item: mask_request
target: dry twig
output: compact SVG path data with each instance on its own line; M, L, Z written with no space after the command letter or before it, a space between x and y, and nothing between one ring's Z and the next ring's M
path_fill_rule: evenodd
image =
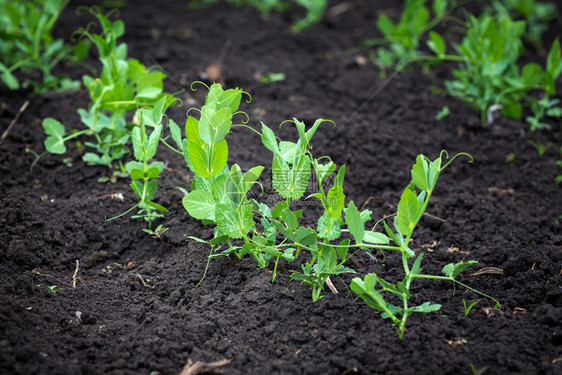
M195 375L199 373L215 373L222 374L224 371L224 367L232 361L229 359L225 359L209 363L206 363L198 361L194 363L189 359L179 375Z
M0 143L6 138L13 127L18 120L21 115L25 110L29 104L29 100L26 100L19 110L15 117L14 118L10 123L7 129L6 130L2 135L1 140L0 138Z

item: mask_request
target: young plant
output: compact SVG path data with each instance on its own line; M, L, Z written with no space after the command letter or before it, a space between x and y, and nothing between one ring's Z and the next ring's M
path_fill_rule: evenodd
M467 317L472 309L481 301L479 300L477 300L472 303L469 305L467 305L467 303L464 298L463 301L464 313L465 317Z
M88 110L82 109L78 110L82 123L87 127L79 131L67 133L61 123L51 118L43 120L43 126L48 137L45 143L46 152L63 155L66 151L65 142L83 135L91 136L93 142L88 141L83 144L96 152L86 152L82 157L85 162L104 165L113 170L114 164L128 154L131 141L131 131L135 125L127 122L127 114L140 107L153 108L157 103L164 102L163 111L177 102L172 94L163 92L163 81L166 75L157 71L151 71L135 59L127 59L127 45L116 40L124 34L124 23L119 20L112 22L104 15L91 10L98 20L102 28L101 34L94 34L82 29L81 34L91 40L97 48L102 66L102 71L99 78L84 76L83 81L89 92L91 100ZM123 177L124 169L120 162L113 174ZM107 177L100 181L106 181Z
M291 1L287 0L226 0L226 2L236 6L249 5L257 9L257 10L265 19L272 11L285 12L289 10L293 2L305 9L306 13L304 17L297 20L292 24L291 29L295 32L300 32L310 28L310 27L322 20L328 4L328 0L295 0ZM189 3L190 8L197 9L217 2L220 0L191 0Z
M544 125L540 121L547 111L540 106L552 106L557 103L549 102L549 95L555 94L554 83L562 71L562 60L560 56L560 46L558 40L554 42L548 56L545 72L537 63L528 63L520 69L516 61L524 50L521 38L525 29L525 21L513 21L504 13L495 18L487 13L477 18L471 15L468 30L461 44L457 46L460 60L464 62L453 72L456 80L446 82L446 87L450 95L457 97L478 110L481 116L482 126L491 125L496 111L500 111L505 116L517 119L522 118L523 110L521 102L525 99L530 102L535 115L527 118L533 130ZM534 104L528 93L535 88L544 90L544 99ZM556 110L550 109L552 114L556 114Z
M508 14L515 19L522 19L526 21L526 29L523 36L526 41L533 44L541 50L543 49L542 38L543 33L548 30L548 23L556 19L560 15L554 3L538 2L534 0L508 0L496 1L492 1L492 5L498 13Z
M381 318L390 319L397 329L400 338L402 338L406 327L407 318L412 314L420 312L425 313L439 310L441 305L428 302L415 306L410 305L409 300L412 296L410 292L412 282L416 279L423 279L444 280L454 282L495 301L499 309L499 304L495 299L480 292L455 279L463 270L478 262L474 261L462 261L458 263L445 265L442 272L445 276L423 274L421 266L423 254L417 255L408 247L414 230L426 210L440 174L456 157L467 154L458 154L449 161L446 165L442 166L443 156L447 153L443 151L439 158L431 161L422 155L418 156L411 172L412 180L401 195L397 213L391 226L384 221L384 227L388 238L394 242L395 246L387 246L373 245L368 247L389 250L396 250L401 255L404 272L403 280L392 284L373 272L361 279L357 277L352 280L351 289L356 293L372 308L382 313ZM393 296L392 302L386 299L383 293ZM410 265L410 259L415 257L414 263ZM394 305L396 299L402 306ZM357 240L360 245L362 240Z
M383 35L384 38L367 41L366 46L374 46L381 45L371 57L372 61L384 71L392 68L396 71L399 71L412 62L419 60L429 61L420 48L420 41L422 36L438 24L443 18L447 12L449 6L447 0L433 0L431 11L425 4L428 0L406 0L398 23L394 23L387 15L381 15L377 21L377 27ZM439 49L443 43L443 54L444 52L444 43L441 37L435 32L430 32L430 44ZM433 62L439 59L432 58Z
M159 236L168 229L158 226L156 232L152 230L152 223L158 218L162 218L164 213L168 213L167 209L153 201L157 188L157 180L164 167L164 163L157 161L150 162L155 156L163 131L163 126L162 122L164 117L166 98L162 98L152 109L138 109L135 116L140 124L132 129L132 139L135 161L131 161L126 164L125 168L132 181L130 186L139 200L139 202L123 214L113 218L120 217L137 208L141 209L132 218L142 218L148 222L148 228L143 230L149 234ZM152 129L149 134L148 128Z
M33 93L41 93L53 89L58 90L75 89L79 88L79 83L63 76L54 75L52 69L62 60L80 61L87 57L89 47L89 43L81 43L73 47L65 44L62 39L55 40L52 36L52 30L58 18L70 0L36 0L22 1L0 0L0 81L13 90L21 88L21 84L14 74L17 70L26 73L36 70L41 73L42 79L37 82L30 80L25 82L33 87Z

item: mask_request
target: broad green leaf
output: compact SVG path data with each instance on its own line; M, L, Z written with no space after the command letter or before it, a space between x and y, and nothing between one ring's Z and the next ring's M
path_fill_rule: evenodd
M389 237L388 237L382 233L378 232L370 231L365 231L364 235L363 240L364 243L377 244L389 244Z
M359 212L353 202L350 202L345 210L345 220L349 230L351 234L355 240L358 244L362 243L365 235L364 223L361 219Z
M222 232L228 235L232 238L241 238L254 228L254 224L251 204L240 205L238 209L234 209L230 204L216 204L215 216L217 225Z
M200 138L207 144L215 144L221 142L229 132L232 124L232 114L228 108L224 108L220 110L216 111L208 105L201 108L201 116L198 127Z
M187 195L182 198L182 203L187 212L193 217L199 220L207 219L208 220L215 221L215 211L216 203L211 193L206 191L196 190L191 192Z
M479 262L471 260L466 262L462 261L455 264L450 263L443 268L442 273L449 277L454 278L460 274L463 270Z
M227 163L228 157L228 148L226 140L223 139L222 141L214 145L212 149L211 156L211 163L209 172L211 176L215 176L219 174L225 167Z
M295 242L303 245L308 246L312 245L316 243L316 233L313 229L306 227L299 227L295 233Z
M538 86L542 81L542 70L539 64L533 63L529 63L524 66L521 74L521 78L525 86L529 88L533 88Z
M338 219L340 218L345 205L345 196L343 191L343 187L340 185L334 185L328 192L327 196L327 200L326 204L327 204L326 210L332 219ZM354 211L357 211L356 207Z
M331 219L327 213L325 213L319 218L317 228L319 238L324 238L325 240L330 241L340 237L341 233L340 223L342 219Z
M64 143L65 128L60 122L52 118L45 118L42 124L45 132L48 136L44 143L46 150L51 153L56 154L64 154L66 151L66 147Z
M267 126L262 122L261 121L262 127L262 137L261 135L262 142L264 146L275 154L279 154L279 149L278 145L277 140L273 131Z
M397 224L399 229L401 233L407 236L412 233L419 219L420 212L420 208L418 202L416 193L412 190L408 188L406 188L401 197L398 207Z
M288 209L282 211L281 215L281 219L283 222L287 227L289 229L292 231L296 230L298 226L298 223L297 218L293 212L292 212Z
M203 177L208 178L210 177L210 168L207 154L206 150L202 148L202 145L190 142L188 144L188 151L189 159L191 162L195 173Z
M434 188L430 184L428 180L428 174L429 170L428 164L423 155L417 155L416 162L411 171L412 180L414 183L420 190L428 192Z

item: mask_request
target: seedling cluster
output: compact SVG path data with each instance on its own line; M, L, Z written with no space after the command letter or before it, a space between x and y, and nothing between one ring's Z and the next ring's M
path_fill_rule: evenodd
M409 315L419 312L428 313L440 309L440 305L428 302L413 306L411 302L411 286L415 279L445 280L463 286L499 304L496 300L457 280L458 275L477 261L465 261L445 266L440 276L422 273L423 254L417 255L409 247L415 230L429 204L440 174L459 156L472 157L464 152L451 157L444 151L434 160L418 154L411 171L411 178L401 195L395 214L379 219L385 231L377 231L366 226L372 218L371 210L361 210L352 200L346 199L344 185L346 165L338 166L329 157L312 154L312 141L319 127L335 125L325 118L308 125L295 118L283 123L296 129L298 141L281 140L271 128L262 122L260 130L249 127L247 113L238 110L245 96L250 103L251 95L238 88L225 90L220 84L204 85L208 91L204 106L188 110L183 129L166 115L166 110L178 101L174 95L163 91L164 74L146 67L137 60L127 57L127 44L117 42L126 30L122 21L110 21L107 16L92 10L102 28L98 35L85 28L79 34L96 46L102 67L99 77L84 76L83 82L90 95L90 107L77 110L85 129L68 133L60 122L52 118L43 120L46 153L65 154L68 140L86 136L91 140L83 144L91 150L83 155L84 162L106 166L114 173L110 178L127 177L138 202L119 217L138 209L133 218L143 218L149 225L144 231L164 243L161 236L167 229L160 224L153 230L153 223L169 211L155 200L158 179L164 170L164 163L158 160L157 152L160 142L181 155L193 176L191 187L179 187L183 192L182 205L190 216L214 227L212 239L189 238L211 245L209 258L234 256L239 259L250 255L261 269L273 265L272 282L276 279L279 261L299 264L289 277L310 286L313 302L323 298L324 286L332 284L330 279L346 273L356 274L347 262L359 251L390 251L401 257L404 276L401 281L391 282L374 273L352 279L350 288L371 307L391 321L402 339ZM421 57L417 52L421 35L444 17L449 6L446 1L434 0L432 9L434 19L422 1L407 1L408 11L397 26L387 18L379 19L379 27L403 56L389 58L388 64ZM248 195L258 185L265 166L259 165L245 171L237 164L229 164L228 134L236 127L247 128L258 134L264 147L271 152L271 187L280 200L272 206L262 202L256 194ZM458 58L470 72L477 71L478 58L489 56L483 52L470 50L475 38L485 38L499 30L507 38L505 28L515 33L505 43L510 54L498 63L508 71L514 70L509 63L518 55L510 49L519 46L517 39L522 28L507 18L498 27L493 18L472 19L475 26L458 48L464 55ZM551 50L545 72L537 64L525 66L518 89L502 94L508 100L529 88L541 88L552 94L553 84L562 69L559 44L555 43ZM322 212L312 225L304 225L305 212L297 207L302 199L315 199L321 204ZM441 58L445 58L445 43L437 33L430 33L429 47ZM308 9L325 8L326 1L296 1ZM134 159L123 164L122 160L131 153ZM270 10L280 2L269 2ZM467 316L474 304L465 308ZM464 75L455 73L459 82ZM472 85L471 73L465 73ZM379 49L379 57L387 52ZM481 105L488 110L490 103ZM306 190L312 183L313 191Z
M12 90L19 89L22 85L19 79L13 74L17 71L28 73L35 71L41 72L41 80L29 80L24 83L31 87L34 93L41 93L53 89L57 90L74 89L79 88L79 82L73 81L66 77L53 74L52 69L63 60L78 62L86 58L88 54L89 43L80 43L75 46L66 45L62 39L53 39L52 32L58 18L70 0L36 0L22 1L0 0L0 81Z

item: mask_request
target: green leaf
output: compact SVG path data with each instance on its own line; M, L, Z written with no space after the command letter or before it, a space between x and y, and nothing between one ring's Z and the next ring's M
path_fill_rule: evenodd
M48 136L44 143L46 150L51 153L56 154L64 154L66 151L66 147L64 143L65 128L60 122L52 118L45 118L42 124L45 132Z
M440 18L444 15L447 9L448 1L446 0L434 0L432 8L435 15Z
M215 176L219 174L225 167L227 163L228 157L228 148L226 140L223 139L222 141L214 145L212 149L211 158L211 164L209 172L210 176Z
M204 106L201 110L201 118L199 121L199 135L203 141L208 144L215 144L221 142L229 132L232 124L232 114L229 108L224 108L215 112L210 106Z
M364 224L362 220L358 210L353 202L350 202L345 210L345 220L349 230L351 234L354 238L359 245L363 241L365 234Z
M445 55L446 49L446 44L443 38L437 33L433 31L430 31L429 34L430 40L426 41L428 46L436 55L441 56Z
M254 228L254 224L251 204L246 204L242 205L235 209L229 204L217 204L215 214L217 225L222 232L228 235L232 238L241 238Z
M5 65L0 62L0 79L5 83L8 88L12 90L16 90L20 88L20 85L18 80L5 66Z
M322 182L335 171L336 167L336 165L331 161L328 163L323 165L318 163L318 159L314 159L314 168L316 172L319 182Z
M168 213L169 211L164 207L151 201L144 201L145 204L151 207L156 210L161 212Z
M406 188L401 197L398 207L398 211L397 220L398 228L402 234L407 236L412 233L416 225L419 218L420 212L420 208L418 203L417 196L415 192L409 188Z
M244 192L242 193L246 194L256 182L259 178L265 167L261 166L257 166L252 168L243 175L242 181Z
M327 200L327 211L331 219L338 219L340 218L345 205L345 196L343 191L343 187L340 185L335 185L328 191Z
M412 180L414 183L420 190L428 192L434 187L429 184L428 178L428 164L423 155L417 155L416 162L411 171Z
M187 195L182 198L182 203L187 212L193 217L199 220L208 220L215 221L215 211L216 203L211 193L206 191L196 190L191 192Z
M279 154L279 147L274 132L262 122L261 121L262 127L262 137L261 135L262 142L264 146L275 154Z
M562 72L562 54L559 40L555 39L548 54L547 58L546 69L550 74L554 82Z
M440 310L442 305L438 304L431 304L428 302L426 302L421 305L413 307L408 308L407 311L409 312L413 312L428 313Z
M153 130L149 137L147 144L145 159L143 160L147 161L153 158L156 153L160 138L162 133L163 127L160 123L154 130Z
M451 263L445 266L442 271L445 275L449 277L454 278L459 275L462 271L468 267L478 263L479 262L475 261L471 260L466 262L462 261L458 263L454 264Z
M134 155L135 159L139 161L144 161L144 145L142 139L141 127L139 126L134 126L131 132L131 137L133 145Z
M174 120L170 118L168 121L168 127L169 125L171 135L176 145L179 150L182 150L183 144L181 130L180 128Z
M542 80L542 70L539 64L533 63L529 63L524 66L522 70L521 78L525 86L529 88L533 88L538 86Z
M341 235L341 230L340 225L341 219L331 219L328 214L329 213L325 213L319 218L317 228L319 238L323 238L328 241L333 240L337 238Z
M363 240L364 243L377 244L389 244L390 241L388 237L382 233L378 232L370 231L365 231L364 235Z

